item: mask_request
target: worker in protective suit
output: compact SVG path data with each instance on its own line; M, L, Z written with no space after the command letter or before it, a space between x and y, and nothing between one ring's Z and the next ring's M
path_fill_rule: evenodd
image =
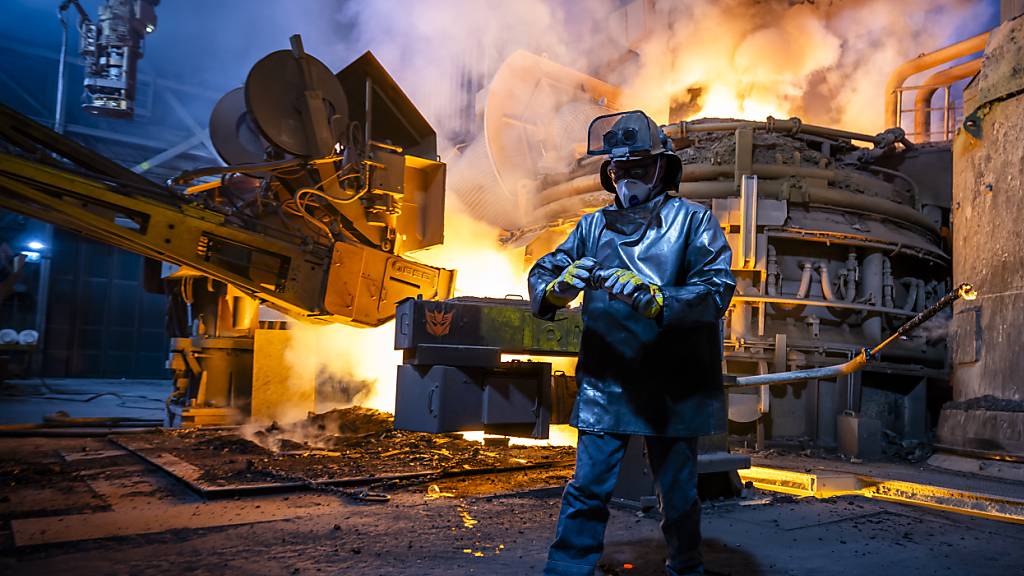
M609 156L599 173L604 188L615 195L614 204L584 216L564 243L535 263L528 276L532 310L537 317L549 319L583 292L583 331L576 374L579 390L570 423L579 430L576 471L564 492L555 540L550 548L545 575L592 575L601 556L609 503L630 434L644 436L646 456L655 480L668 552L666 570L669 575L703 574L700 544L700 508L697 496L697 437L724 432L726 418L722 374L721 319L729 304L736 284L730 270L731 251L718 222L709 209L674 195L681 178L681 163L663 132L641 111L599 116L590 125L588 154Z

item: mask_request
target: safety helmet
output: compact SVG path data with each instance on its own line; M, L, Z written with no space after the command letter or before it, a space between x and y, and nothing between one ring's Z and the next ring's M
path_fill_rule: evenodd
M601 165L600 176L602 187L609 192L616 193L616 187L612 172L612 164L616 162L626 162L659 156L663 166L659 171L663 191L677 190L680 181L682 165L681 161L673 152L672 142L652 119L640 110L636 110L599 116L592 121L588 130L588 147L587 154L592 156L607 155L608 159Z

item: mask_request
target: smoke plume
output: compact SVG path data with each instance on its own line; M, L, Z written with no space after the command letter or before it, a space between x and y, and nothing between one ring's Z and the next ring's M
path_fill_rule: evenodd
M335 17L346 35L328 54L310 52L331 63L371 49L439 133L441 159L449 161L478 138L491 77L510 53L524 49L623 88L622 106L643 109L660 122L668 121L672 101L689 100L684 118L702 116L753 118L799 116L808 122L873 133L883 130L883 90L888 73L902 61L981 31L962 28L964 22L984 22L993 5L973 0L926 1L851 0L826 2L713 0L642 0L624 8L617 1L557 2L526 0L511 2L383 0L346 3ZM392 349L393 324L376 329L296 326L290 358L302 382L323 374L359 385L374 383L350 397L352 403L393 411L395 367L402 357ZM448 194L447 245L411 257L428 263L458 269L457 287L462 294L499 297L526 293L522 253L501 248L497 241L500 230L461 211L457 199ZM476 165L464 162L449 163L449 182L459 179L459 171L493 170L484 154ZM568 141L583 141L582 132Z

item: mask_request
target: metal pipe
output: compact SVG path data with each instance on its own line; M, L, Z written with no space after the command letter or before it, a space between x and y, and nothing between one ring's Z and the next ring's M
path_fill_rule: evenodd
M891 262L888 257L884 257L882 263L882 294L881 305L888 308L895 307L894 290L894 279L893 279Z
M916 302L913 311L920 311L927 307L926 286L925 282L922 280L918 280L916 290Z
M739 377L734 384L727 385L727 389L757 387L765 385L774 385L798 383L809 380L822 379L832 379L855 372L863 368L867 363L867 356L863 350L851 360L837 365L793 371L760 375Z
M708 132L733 131L743 128L773 132L795 134L801 133L829 138L861 141L876 144L880 141L879 136L842 130L803 123L799 118L779 119L769 116L766 121L694 122L685 121L661 127L668 137L674 139L685 138L691 134Z
M1003 461L1011 462L1024 463L1024 457L1009 453L952 446L933 442L932 447L941 452L948 452L973 458Z
M779 269L777 257L777 252L774 246L770 242L767 246L766 279L766 292L771 296L778 296L781 282L781 275Z
M832 183L841 180L840 175L836 170L800 166L766 164L754 164L751 168L750 174L763 178L785 178L794 176L826 180ZM602 189L600 174L587 174L558 184L545 189L537 195L536 204L542 206L570 196L582 194ZM711 164L688 164L683 166L681 182L693 182L712 181L717 178L732 177L735 172L735 166L730 164L715 165ZM851 173L842 175L857 179L858 174Z
M777 263L777 258L774 246L770 244L768 246L769 253L768 260L770 269L774 259L775 280L774 285L769 281L767 293L769 297L774 298L779 301L773 302L773 306L789 311L795 309L797 305L791 305L781 302L787 298L780 296L782 280L782 275L779 267ZM801 281L796 296L799 299L805 298L809 292L811 281L811 263L804 263L801 277Z
M848 302L841 300L825 300L785 297L773 296L733 295L732 302L746 302L769 303L774 306L782 304L784 308L797 305L804 306L815 306L828 308L856 310L879 313L908 316L914 313L910 311L905 311L900 308L888 308L853 302Z
M835 170L801 166L778 164L753 164L747 174L756 175L760 178L783 178L795 176L835 181L838 175ZM682 182L706 181L724 177L734 176L735 166L730 164L715 165L711 164L688 164L683 166Z
M820 186L809 186L804 189L809 203L885 216L921 227L934 235L938 235L939 231L935 224L923 214L910 207L887 200L845 190ZM592 191L557 199L545 204L541 203L537 209L536 220L541 222L546 218L568 217L577 211L607 204L611 199L610 195L600 187ZM693 200L706 200L738 196L734 181L712 181L682 182L676 195ZM762 197L783 196L783 182L766 180L759 182L759 193Z
M762 179L781 179L795 177L824 180L833 183L852 183L869 190L877 190L881 184L890 189L892 185L879 178L851 170L840 171L831 169L781 164L753 164L749 170L743 173L755 175ZM709 181L733 176L736 168L732 165L690 164L683 166L682 182ZM913 189L916 185L905 175L898 172L869 166L868 168L904 179Z
M975 75L980 71L983 59L977 58L943 70L930 75L922 86L918 87L915 97L914 133L924 141L931 141L931 116L930 105L935 92L941 87L946 87L948 92L948 86L955 82Z
M857 277L859 273L859 267L856 254L852 249L846 262L845 275L845 280L843 300L847 302L853 302L856 296L857 282Z
M582 176L569 180L548 188L540 192L537 197L536 204L542 206L562 199L566 197L584 194L603 189L600 179L600 175L595 173Z
M873 307L882 308L883 304L882 292L883 280L883 261L884 255L880 252L871 252L864 257L861 269L861 284L858 296L861 302L865 302ZM861 330L866 341L878 341L882 336L882 318L880 314L867 314L861 324Z
M844 190L819 186L809 186L805 188L809 203L841 208L885 216L913 224L922 228L935 235L939 235L939 230L931 220L913 208L890 201ZM680 186L678 195L689 199L700 200L719 198L728 198L737 195L733 182L719 181L704 181L702 182L683 182ZM779 196L783 189L783 182L763 181L759 183L759 193L763 197Z
M56 105L54 120L54 131L58 133L63 133L64 129L64 93L65 67L67 47L68 29L63 10L58 10L58 16L62 28L61 49L59 58L57 86Z
M820 283L824 299L828 301L835 301L836 299L832 289L828 267L826 262L821 262L819 266Z
M912 331L960 298L972 300L978 296L970 283L963 283L947 294L935 304L906 322L895 332L882 342L870 349L863 349L849 361L837 365L786 372L738 377L735 384L728 384L727 388L744 388L768 385L790 384L819 379L832 379L851 374L862 369L870 360L875 358L889 344Z
M943 117L943 140L951 140L954 132L952 128L952 124L954 120L954 110L951 106L951 89L952 85L948 85L944 88Z
M757 419L756 432L756 450L764 450L766 431L766 420L763 415L770 413L770 403L771 395L769 386L760 386L758 393L758 411L761 416ZM757 360L759 374L764 374L769 372L768 365L766 360Z
M813 268L812 264L808 262L803 264L803 269L800 283L797 294L797 298L806 298L809 293L811 282L812 268Z
M0 437L106 437L114 435L135 434L150 434L161 428L155 426L123 428L75 428L55 427L44 425L31 425L12 425L0 427Z
M535 220L539 222L547 222L562 218L578 216L579 212L588 209L607 205L614 197L602 188L588 193L571 196L557 200L549 204L538 207L535 213Z
M809 187L807 190L809 202L813 204L820 204L864 212L870 214L879 214L916 225L937 236L940 234L936 225L923 214L910 207L886 200L870 197L865 195L827 187Z
M919 280L915 278L904 278L900 280L900 284L906 286L907 297L901 307L904 310L909 312L914 311L917 293L918 292L917 288Z
M917 57L902 64L893 71L887 82L885 90L885 110L884 123L888 126L900 126L900 112L898 102L900 98L901 88L906 79L915 74L968 55L984 50L990 32L985 32L975 36L932 52Z

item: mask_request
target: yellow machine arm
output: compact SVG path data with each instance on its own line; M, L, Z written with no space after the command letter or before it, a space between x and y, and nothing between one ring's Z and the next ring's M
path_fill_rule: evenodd
M336 76L293 41L293 50L275 52L256 65L249 81L266 79L252 88L264 98L269 83L286 94L274 102L222 99L211 120L211 137L229 166L195 170L177 179L182 184L215 175L221 180L176 188L159 185L0 105L0 206L160 261L175 264L230 285L259 302L297 319L377 327L394 317L395 303L405 298L446 299L453 293L454 272L403 259L402 253L442 242L445 168L432 154L434 133L369 52ZM236 126L243 121L257 124L261 141L252 144L234 132L217 132L219 125ZM363 111L348 116L345 84L365 86ZM305 103L299 108L272 105L289 100L299 94ZM271 156L240 164L230 162L249 153ZM299 78L296 85L272 81L279 77ZM306 75L287 75L289 67L302 68Z

